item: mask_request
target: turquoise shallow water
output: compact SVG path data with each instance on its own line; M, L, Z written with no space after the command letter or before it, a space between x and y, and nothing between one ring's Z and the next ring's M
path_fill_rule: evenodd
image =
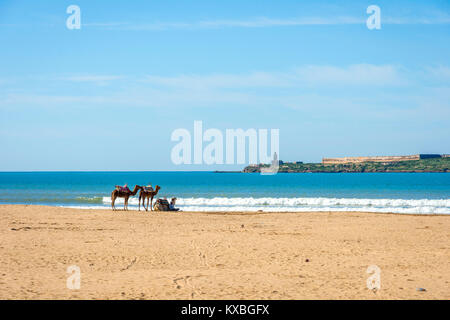
M421 213L450 213L450 174L446 173L319 173L278 174L270 176L257 174L198 172L1 172L0 177L0 204L38 204L77 207L83 208L90 207L108 208L110 204L110 194L116 184L127 184L132 188L135 184L144 185L149 184L162 186L159 197L177 197L179 206L184 210L204 211L209 210L228 210L300 211L357 210L384 212ZM137 197L130 200L131 207L137 205Z

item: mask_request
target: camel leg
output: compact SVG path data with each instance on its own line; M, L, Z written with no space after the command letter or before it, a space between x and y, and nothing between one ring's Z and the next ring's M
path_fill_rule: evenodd
M151 211L153 211L153 204L152 206L153 199L153 195L151 198Z
M111 197L112 202L111 204L112 206L112 210L115 211L115 201L116 199L115 194L112 194Z
M146 196L143 200L143 206L145 206L145 200L149 200L148 199ZM147 205L145 209L147 212L148 210L148 202Z
M139 200L138 209L139 207L138 211L140 211L141 197L141 193L139 196Z
M127 209L128 198L126 196L124 199L124 211L128 210Z
M147 202L146 211L148 211L149 201L149 197L147 197Z

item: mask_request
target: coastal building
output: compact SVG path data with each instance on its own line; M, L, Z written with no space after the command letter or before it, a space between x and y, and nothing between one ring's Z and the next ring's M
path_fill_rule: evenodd
M278 160L278 156L276 152L274 152L274 157L272 162L272 166L282 165L284 162L282 160Z
M399 156L379 156L357 157L352 157L330 158L323 158L322 161L323 164L342 164L353 163L372 162L393 163L391 162L408 161L435 158L440 158L444 156L437 154L415 154L417 155Z

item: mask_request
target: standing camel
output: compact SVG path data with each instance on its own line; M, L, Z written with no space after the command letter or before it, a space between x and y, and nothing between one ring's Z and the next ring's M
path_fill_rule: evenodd
M148 211L149 202L150 200L150 205L151 211L153 211L153 207L152 204L154 196L157 195L158 191L160 190L160 186L157 185L155 189L156 190L151 189L147 191L145 188L141 188L141 190L139 196L139 212L140 210L141 199L142 199L142 203L145 210ZM145 207L145 199L147 199L147 207Z
M128 191L118 190L117 188L111 193L112 207L113 210L117 210L115 208L115 201L118 197L123 198L124 198L124 210L128 210L128 201L130 196L134 196L136 195L138 190L142 190L142 187L138 185L135 185L133 191L127 192Z

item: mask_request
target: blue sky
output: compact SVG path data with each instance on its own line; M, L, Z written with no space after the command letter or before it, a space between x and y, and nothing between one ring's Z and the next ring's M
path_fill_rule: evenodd
M172 147L171 134L178 127L193 131L193 120L202 120L205 129L261 128L280 129L280 158L289 161L319 162L322 157L432 153L450 153L450 1L344 1L257 1L16 1L0 0L0 142L1 146L0 170L194 170L239 169L243 166L173 165L170 156ZM66 29L66 7L76 3L81 9L81 30ZM367 7L374 4L381 8L381 30L370 30L366 27Z

